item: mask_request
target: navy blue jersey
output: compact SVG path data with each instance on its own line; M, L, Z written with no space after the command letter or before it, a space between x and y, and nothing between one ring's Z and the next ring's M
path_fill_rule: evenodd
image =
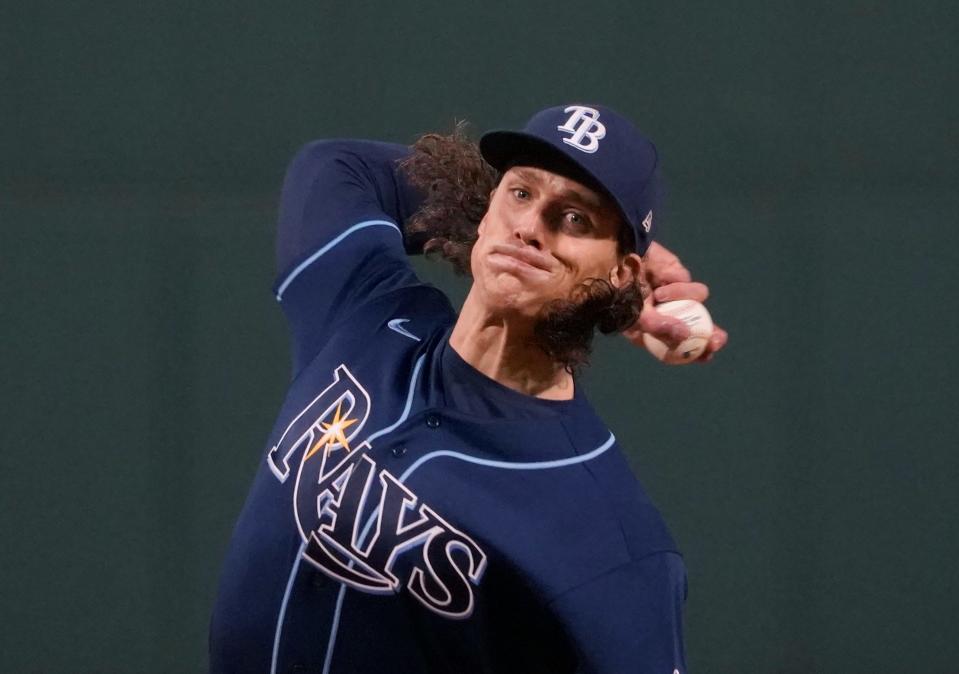
M279 275L274 289L292 329L294 376L235 531L224 566L210 633L211 672L292 672L388 674L457 673L685 673L681 620L686 570L663 520L631 472L612 435L590 407L578 384L572 401L549 401L526 396L485 377L460 358L447 342L456 314L443 292L417 279L406 258L418 245L403 234L403 224L419 201L396 171L405 147L361 141L325 141L307 145L291 163L282 194L277 248Z

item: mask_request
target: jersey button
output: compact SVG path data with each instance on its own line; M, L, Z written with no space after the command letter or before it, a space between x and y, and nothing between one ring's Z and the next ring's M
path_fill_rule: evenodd
M425 423L430 429L435 429L439 427L441 422L439 416L431 414L426 417Z
M394 447L392 450L392 455L397 458L399 458L405 455L408 450L404 447Z

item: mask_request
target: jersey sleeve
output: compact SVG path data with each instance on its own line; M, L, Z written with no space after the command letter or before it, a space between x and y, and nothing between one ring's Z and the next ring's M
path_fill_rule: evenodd
M319 350L342 319L372 297L392 289L418 282L407 259L407 251L416 252L423 247L405 236L402 225L419 206L420 197L401 177L397 164L410 153L406 146L360 140L326 140L309 143L296 154L287 171L281 194L276 241L276 278L273 289L288 321L293 343L295 372Z
M674 552L660 552L618 567L562 595L552 603L572 639L579 658L578 674L687 674L682 629L682 610L686 595L686 575L681 556Z

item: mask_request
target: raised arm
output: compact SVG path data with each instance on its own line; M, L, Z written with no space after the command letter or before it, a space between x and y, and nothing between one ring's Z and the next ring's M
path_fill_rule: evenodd
M321 248L357 224L381 221L392 224L395 231L402 232L403 223L418 207L420 197L402 178L398 165L410 152L407 146L372 141L352 140L322 140L309 143L296 154L287 171L281 195L276 246L277 291L287 289L297 276L297 269Z
M419 196L403 179L397 164L410 153L406 146L368 141L334 140L313 142L302 148L291 162L285 178L281 197L276 245L276 277L274 291L289 322L294 345L295 370L321 345L338 319L372 294L417 281L406 259L407 246L416 253L416 245L404 236L403 224L419 206Z

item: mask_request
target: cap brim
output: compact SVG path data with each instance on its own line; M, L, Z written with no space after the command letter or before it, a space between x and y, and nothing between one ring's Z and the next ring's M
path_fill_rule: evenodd
M598 182L595 176L560 150L548 142L534 135L510 130L486 132L481 138L479 146L482 155L489 164L501 172L505 171L519 159L527 159L567 167L571 170L588 176L591 182Z

